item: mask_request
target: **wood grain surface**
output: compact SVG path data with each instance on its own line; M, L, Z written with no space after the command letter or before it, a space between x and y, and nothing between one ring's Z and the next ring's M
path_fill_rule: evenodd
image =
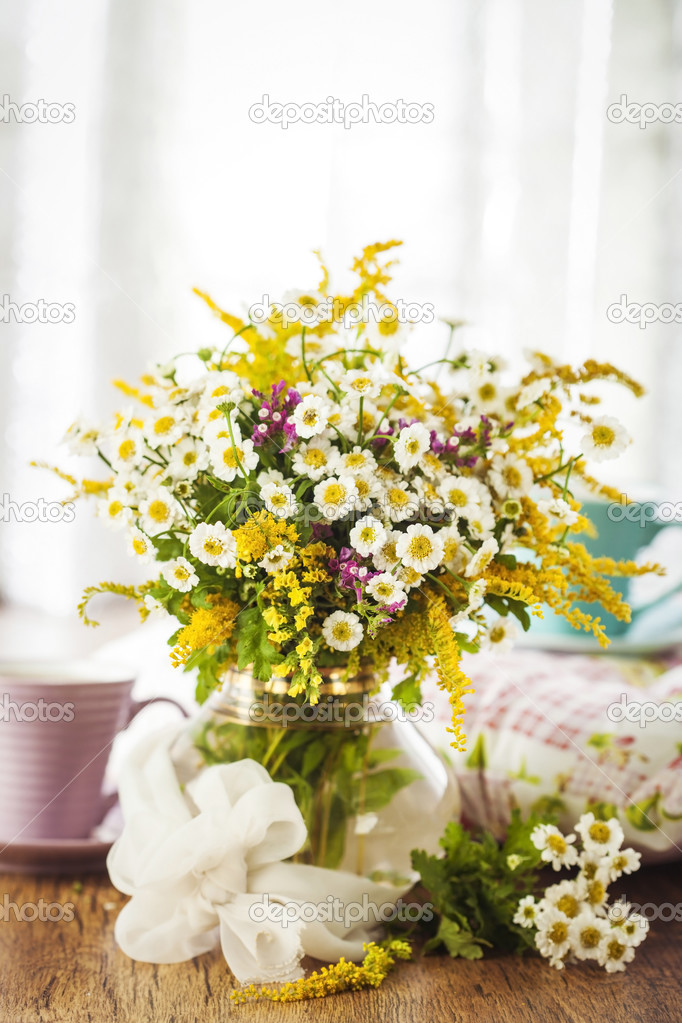
M556 972L537 958L495 957L473 962L434 956L400 964L379 989L284 1005L261 1003L235 1007L228 998L234 983L219 950L184 964L157 966L131 961L116 946L112 932L117 914L126 900L101 876L82 877L83 891L74 890L74 878L33 878L0 874L0 1023L218 1023L229 1018L247 1023L311 1020L322 1022L345 1020L364 1021L522 1023L681 1023L682 922L653 921L651 933L625 974L609 975L591 963ZM682 866L676 864L644 870L611 889L615 896L622 890L632 902L682 905ZM40 901L74 905L74 918L69 922L17 921L8 901L20 906Z

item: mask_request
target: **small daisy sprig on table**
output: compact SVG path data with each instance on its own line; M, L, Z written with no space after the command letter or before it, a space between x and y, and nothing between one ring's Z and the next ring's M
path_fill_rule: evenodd
M648 921L638 913L631 913L629 904L620 900L608 906L608 885L619 877L639 869L641 854L630 848L622 849L623 831L617 819L598 820L592 812L582 815L575 829L582 838L582 852L575 849L576 835L564 836L554 825L538 825L531 834L531 842L541 853L541 859L556 869L579 865L578 877L547 887L540 901L529 895L520 900L514 922L524 927L535 928L535 944L540 953L555 968L562 969L566 963L594 959L609 972L622 971L634 957L636 947L645 939L649 928Z

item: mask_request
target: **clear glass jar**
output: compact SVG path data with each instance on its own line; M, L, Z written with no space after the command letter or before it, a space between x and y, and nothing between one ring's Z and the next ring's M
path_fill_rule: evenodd
M436 751L419 731L413 719L396 703L371 694L377 685L370 672L342 682L340 669L327 669L317 707L286 695L290 684L285 678L259 684L249 672L228 671L221 690L214 692L175 747L174 758L181 781L186 782L205 766L250 758L265 766L274 781L290 784L308 829L308 841L293 860L351 872L379 881L401 883L416 878L409 857L415 846L434 854L446 824L459 815L459 794L454 775L445 755Z

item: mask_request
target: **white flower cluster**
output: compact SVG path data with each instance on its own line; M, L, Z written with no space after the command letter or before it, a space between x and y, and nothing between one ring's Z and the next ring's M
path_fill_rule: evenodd
M565 964L581 960L595 960L609 972L622 971L634 956L636 947L646 938L649 924L642 915L630 912L629 904L620 901L608 906L608 885L620 876L636 871L640 865L640 854L632 849L622 849L623 831L617 819L599 820L590 812L581 817L575 829L582 838L582 852L575 848L576 834L565 836L554 825L540 825L532 832L531 839L536 848L542 851L542 860L551 864L555 870L576 865L580 868L577 877L548 887L539 902L531 895L520 900L514 922L522 926L535 928L535 943L541 955L549 960L551 966L561 970Z

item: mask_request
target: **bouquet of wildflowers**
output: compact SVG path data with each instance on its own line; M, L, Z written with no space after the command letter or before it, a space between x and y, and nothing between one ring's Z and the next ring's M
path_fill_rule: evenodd
M109 470L104 481L68 479L81 495L94 496L101 521L123 533L130 554L150 566L151 579L140 587L108 583L87 589L80 610L87 623L86 604L95 593L117 592L137 600L142 616L160 607L178 620L171 641L173 663L198 671L198 698L203 701L228 667L250 668L257 679L286 678L291 696L317 703L323 668L342 668L347 679L368 664L381 680L395 661L404 671L393 695L410 703L419 700L421 679L434 667L453 707L453 747L463 746L461 720L468 681L460 667L461 652L510 642L512 617L525 629L544 604L607 644L602 623L574 605L579 601L598 601L616 617L628 620L629 610L609 578L647 570L591 556L573 535L589 528L570 487L574 479L615 501L622 497L589 476L590 463L618 455L629 441L623 428L610 416L595 416L594 381L613 380L639 395L639 385L610 365L590 361L575 369L533 352L526 375L507 381L502 359L475 351L453 352L454 324L445 356L430 366L412 370L401 353L411 329L385 292L391 264L385 254L399 243L369 245L352 265L358 284L349 295L332 294L326 269L315 292L287 296L300 315L283 316L283 306L272 305L258 322L222 311L206 294L201 296L230 332L224 350L203 349L149 370L137 386L115 382L130 403L103 430L78 421L67 434L71 451L99 456ZM583 428L579 451L567 451L563 430L571 419Z

